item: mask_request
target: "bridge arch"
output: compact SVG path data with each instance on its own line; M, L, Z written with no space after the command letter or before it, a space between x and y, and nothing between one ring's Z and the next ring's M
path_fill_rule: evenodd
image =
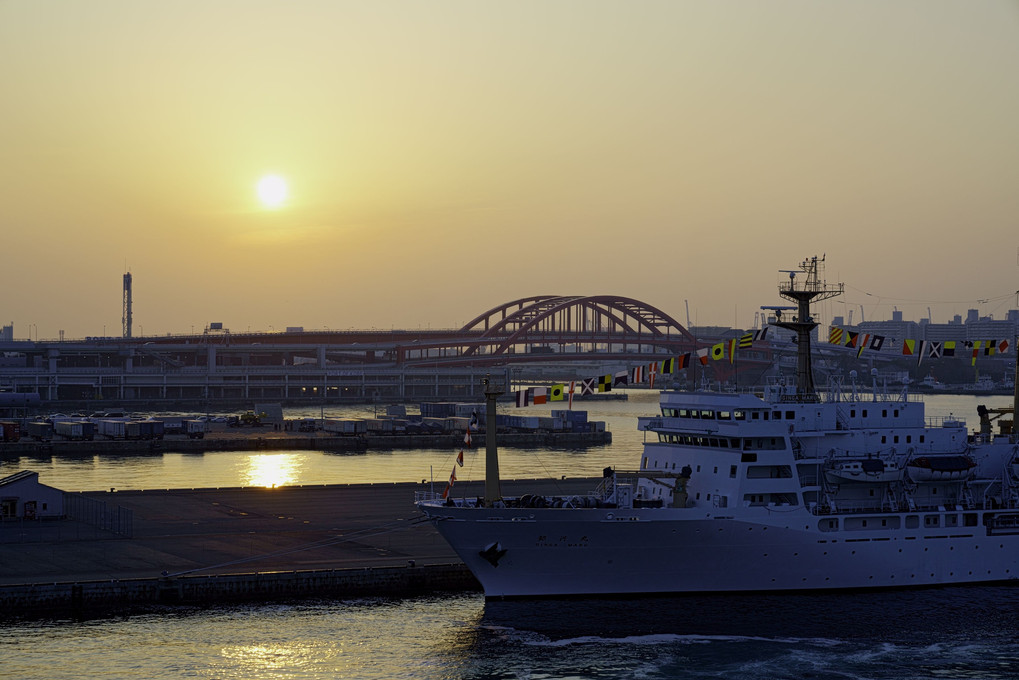
M459 332L474 335L472 345L464 350L463 357L475 355L481 347L486 347L489 358L505 355L518 345L568 344L587 341L612 344L645 345L675 349L681 347L692 348L697 344L692 334L676 320L658 308L633 298L609 295L581 296L538 295L514 300L490 309L466 324Z

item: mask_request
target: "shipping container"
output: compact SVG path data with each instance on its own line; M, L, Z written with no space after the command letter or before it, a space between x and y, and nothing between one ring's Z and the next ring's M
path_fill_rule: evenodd
M325 419L323 422L323 431L333 434L342 435L353 435L364 434L366 431L366 422L362 419Z
M94 424L88 421L60 420L53 424L55 434L65 439L72 440L92 440L94 437Z
M112 439L121 439L125 438L126 427L127 423L125 420L113 419L103 419L95 423L97 432L100 436Z
M53 426L51 423L40 421L28 423L27 430L28 432L28 436L37 441L50 441L53 437Z
M193 419L184 421L184 427L188 438L195 439L203 439L207 428L207 423L204 421Z
M365 422L367 432L373 434L393 434L394 429L392 420L379 418L380 419L366 419Z
M406 416L406 406L402 404L392 404L386 406L386 415L398 417L402 418Z
M7 442L15 442L19 440L21 436L19 423L14 421L2 421L0 424L0 440Z

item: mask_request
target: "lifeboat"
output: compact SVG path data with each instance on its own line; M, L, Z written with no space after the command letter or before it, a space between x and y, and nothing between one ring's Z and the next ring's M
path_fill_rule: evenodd
M910 479L916 482L947 481L962 481L970 478L975 474L976 462L967 455L948 455L944 456L923 456L912 459L906 464Z
M826 479L831 483L839 484L848 482L853 483L888 483L901 479L903 471L894 461L886 461L880 458L851 458L853 459L837 460L831 461L825 471Z

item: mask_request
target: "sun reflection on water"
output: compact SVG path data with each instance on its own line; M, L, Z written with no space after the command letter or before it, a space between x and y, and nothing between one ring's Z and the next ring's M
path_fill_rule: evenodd
M302 454L290 453L279 453L267 454L253 454L247 457L247 468L244 473L246 485L272 488L296 483L299 478L300 471L304 461Z

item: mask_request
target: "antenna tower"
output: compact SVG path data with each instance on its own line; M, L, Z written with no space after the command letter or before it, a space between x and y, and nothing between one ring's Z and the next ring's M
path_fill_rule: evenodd
M123 275L123 311L122 315L123 333L123 337L128 339L132 337L132 275L128 272Z
M778 318L774 325L793 331L797 334L797 384L796 401L814 402L818 400L813 378L810 351L810 333L818 326L810 312L810 303L815 300L825 300L844 293L843 283L829 285L822 279L824 259L815 256L800 263L800 270L784 270L789 276L788 281L779 282L779 292L781 296L796 303L796 315L791 320L782 318L782 310L776 308ZM798 274L804 275L797 279Z

